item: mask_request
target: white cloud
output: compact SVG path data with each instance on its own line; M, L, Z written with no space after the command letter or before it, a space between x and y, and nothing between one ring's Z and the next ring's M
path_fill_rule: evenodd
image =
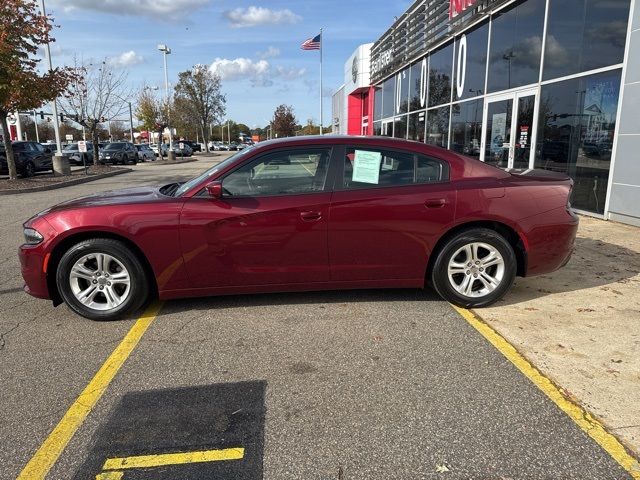
M232 28L252 27L262 25L293 24L298 22L303 18L288 9L278 10L273 10L262 7L251 6L247 8L238 8L224 12L223 17L230 21Z
M209 67L209 70L219 75L222 80L247 80L254 86L270 86L274 84L276 79L286 82L295 80L303 77L306 73L305 69L288 68L281 66L272 66L267 60L263 59L255 61L248 58L242 58L230 59L216 58Z
M124 52L119 55L108 59L108 63L116 67L126 67L136 65L144 62L144 58L133 50L129 50L131 51Z
M258 56L263 59L270 58L278 57L280 55L280 51L277 47L269 46L266 51L258 52Z
M211 0L49 0L52 5L61 7L65 11L70 11L78 9L82 10L97 11L119 15L142 16L169 20L167 16L176 15L184 16L196 9L209 4Z

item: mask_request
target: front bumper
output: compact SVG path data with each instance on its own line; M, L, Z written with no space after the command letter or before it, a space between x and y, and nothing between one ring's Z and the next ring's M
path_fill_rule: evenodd
M19 247L18 254L21 266L21 272L25 283L24 287L24 291L33 296L38 298L49 299L53 298L48 286L47 270L53 243L58 234L44 218L37 216L23 224L24 226L36 229L44 238L42 242L36 245L30 245L24 244Z
M43 252L39 245L35 246L23 245L19 249L19 257L21 265L21 272L25 283L24 288L25 292L37 298L47 299L51 298L47 282L47 275L45 269L45 261L48 260L47 253Z

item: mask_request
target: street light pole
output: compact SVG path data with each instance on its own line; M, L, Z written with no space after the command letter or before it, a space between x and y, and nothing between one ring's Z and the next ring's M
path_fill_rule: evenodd
M132 110L132 105L130 101L128 102L130 121L130 133L131 143L134 143L133 121Z
M56 99L53 99L51 103L53 114L53 123L56 141L56 146L57 150L56 155L58 156L62 156L62 149L60 133L58 112L57 103ZM45 55L48 65L49 71L53 70L49 41L47 40L45 47ZM46 12L45 7L44 0L39 0L42 15L46 17Z
M159 44L157 49L163 53L164 66L165 88L165 96L167 108L167 127L169 131L169 148L168 159L171 154L173 145L172 140L172 133L170 125L169 96L168 67L167 69L167 55L171 53L171 49L167 45L163 44Z

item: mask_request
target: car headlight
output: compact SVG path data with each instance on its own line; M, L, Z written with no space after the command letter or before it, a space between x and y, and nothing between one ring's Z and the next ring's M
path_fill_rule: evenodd
M37 245L43 241L43 236L36 230L32 228L24 228L25 243L29 245Z

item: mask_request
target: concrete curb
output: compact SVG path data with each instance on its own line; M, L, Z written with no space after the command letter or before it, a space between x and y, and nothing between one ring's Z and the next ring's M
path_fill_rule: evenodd
M174 165L178 164L189 163L198 161L198 159L194 158L189 158L188 160L178 161L172 161L172 162L161 160L157 160L150 162L146 162L144 163L149 163L151 165Z
M49 185L45 185L38 187L13 190L0 190L0 196L35 192L39 192L51 190L87 183L92 181L115 176L127 173L134 170L127 168L125 169L121 169L113 172L90 176L86 176L66 182L57 183Z

